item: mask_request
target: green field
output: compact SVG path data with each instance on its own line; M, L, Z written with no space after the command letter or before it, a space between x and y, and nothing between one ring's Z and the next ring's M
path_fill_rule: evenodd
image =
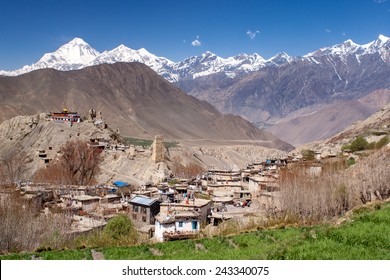
M154 140L146 139L141 139L129 137L124 137L125 143L126 144L128 145L141 146L145 148L150 147L153 143ZM170 141L168 142L164 142L165 147L168 148L178 147L178 142L174 141Z
M303 227L267 230L263 230L232 236L227 236L205 239L178 241L130 247L116 247L94 248L103 253L106 259L117 260L129 260L133 259L154 260L162 259L175 260L193 259L234 260L272 259L281 260L285 259L296 260L304 259L315 260L353 260L357 259L370 260L383 259L390 260L390 202L381 206L362 208L351 216L350 220L339 226L324 225L313 227ZM31 259L32 255L49 260L55 259L59 260L68 259L93 259L89 249L76 250L50 251L38 253L28 253L13 255L1 256L0 259Z

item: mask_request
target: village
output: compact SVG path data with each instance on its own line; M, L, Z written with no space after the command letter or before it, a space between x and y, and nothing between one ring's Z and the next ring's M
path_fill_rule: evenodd
M90 186L57 185L34 182L18 182L18 189L24 198L34 200L42 206L44 214L61 212L70 215L72 221L70 234L82 234L105 226L110 218L120 214L126 214L133 222L143 240L159 242L173 240L192 238L198 236L201 228L217 226L227 220L237 219L254 214L258 215L270 207L276 207L280 190L279 177L282 172L301 165L307 176L318 176L322 171L321 162L324 158L336 158L335 154L330 152L326 154L313 152L313 161L310 165L305 164L306 158L302 155L289 155L279 158L270 158L251 163L241 169L234 169L230 168L220 169L209 166L207 170L198 174L192 178L178 178L173 174L157 183L148 181L138 185L121 180L113 179L110 183ZM125 153L129 158L133 159L145 152L145 148L132 145L123 145L109 139L90 139L88 144L91 148L104 150L113 153ZM58 122L72 126L81 122L80 115L65 109L60 113L48 113L48 121ZM157 135L151 147L150 163L155 164L164 161L166 152L163 135ZM46 166L53 158L57 147L49 147L49 151L43 150L36 151L36 155ZM89 115L96 126L105 126L104 121L96 116L96 112L90 110Z

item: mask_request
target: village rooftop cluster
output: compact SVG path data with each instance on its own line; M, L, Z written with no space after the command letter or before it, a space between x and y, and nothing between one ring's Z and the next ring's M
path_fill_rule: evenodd
M224 221L232 219L239 219L245 216L261 212L271 205L277 208L276 204L271 202L276 201L280 191L279 180L280 172L303 161L302 155L254 162L242 169L232 170L219 170L211 166L203 173L194 178L168 178L157 184L150 182L137 186L121 181L114 181L109 184L90 186L74 186L24 183L19 185L20 192L27 198L34 199L43 206L45 213L62 211L72 216L71 234L80 234L91 231L96 228L104 227L108 220L121 213L128 215L131 219L144 240L165 241L197 237L202 226L216 226ZM99 149L109 149L114 152L127 153L130 158L134 159L145 148L112 143L112 139L90 139L88 146ZM81 119L77 113L64 109L61 113L50 113L48 117L50 121L65 123L72 125L79 123ZM151 147L152 151L150 161L152 165L165 160L165 149L162 135L157 135ZM307 173L311 176L318 176L321 172L321 165L312 165L307 167ZM95 111L90 110L89 116L96 126L105 126L104 121L98 117ZM41 158L45 164L49 163L48 152L44 150L39 150L36 155ZM322 155L318 153L314 156L320 159ZM50 151L55 152L53 148L49 146Z

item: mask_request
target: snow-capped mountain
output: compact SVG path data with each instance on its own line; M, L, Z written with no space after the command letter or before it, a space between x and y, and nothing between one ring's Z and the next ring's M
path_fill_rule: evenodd
M193 56L179 62L174 62L164 57L159 57L142 48L138 50L134 50L128 47L121 45L114 49L100 53L83 40L79 38L74 39L57 50L51 53L47 53L36 63L14 71L0 71L0 75L14 76L26 73L34 70L46 68L52 68L63 71L80 69L89 66L106 63L125 62L139 62L144 63L170 82L177 82L183 80L189 80L208 75L218 73L224 73L227 77L232 78L239 74L250 73L265 67L275 67L298 60L307 60L316 64L321 64L321 57L330 57L340 59L344 62L352 55L359 63L362 55L378 53L384 61L390 61L390 41L388 37L380 35L376 40L370 43L363 45L356 44L351 40L326 48L322 48L316 51L300 57L292 57L285 53L280 53L266 60L257 53L251 54L241 54L226 58L220 57L213 53L208 51L198 56Z
M32 65L27 65L20 69L13 71L0 71L0 75L15 76L19 75L36 70L41 69L47 68L51 68L64 71L79 69L84 67L93 61L96 57L100 55L98 51L93 48L83 40L79 38L75 38L68 43L62 46L54 52L44 54L42 58L36 63Z
M47 53L36 63L14 71L0 71L0 75L13 76L19 75L36 70L46 68L51 68L63 71L74 70L80 69L89 66L106 63L125 62L139 62L144 63L166 79L171 82L176 82L183 79L191 79L216 73L225 72L227 76L233 77L238 73L246 73L255 71L266 66L276 66L291 61L291 58L286 54L280 54L268 60L266 60L256 53L251 55L247 54L240 54L236 56L226 58L222 58L210 52L206 52L198 56L192 56L180 62L174 62L164 57L159 57L142 48L138 50L134 50L124 45L121 45L114 49L100 53L83 40L78 37L51 53Z
M232 57L224 58L220 57L208 51L199 56L193 56L178 63L174 66L174 70L176 70L178 75L178 80L187 79L191 79L216 73L224 72L228 77L233 77L240 72L249 72L258 70L265 65L265 60L261 56L255 53L254 55L242 54Z
M361 45L355 43L350 39L340 44L335 45L331 47L323 48L316 51L303 56L305 58L313 58L327 56L335 57L339 57L343 60L352 55L355 56L358 61L362 56L376 53L380 54L384 61L389 60L390 42L390 38L383 35L379 35L377 39L367 44Z
M88 66L101 64L106 63L112 64L118 62L139 62L145 64L151 68L159 74L165 78L170 81L175 80L175 75L170 71L175 63L168 59L163 57L158 57L150 53L146 49L142 48L138 50L134 50L122 44L114 49L109 51L105 51L98 56L92 61L88 65Z

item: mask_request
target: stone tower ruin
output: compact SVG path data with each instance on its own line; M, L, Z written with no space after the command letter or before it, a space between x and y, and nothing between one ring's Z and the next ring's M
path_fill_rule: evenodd
M152 160L155 164L156 163L164 161L164 157L165 147L163 141L163 135L157 135L156 134L155 139L152 145Z

